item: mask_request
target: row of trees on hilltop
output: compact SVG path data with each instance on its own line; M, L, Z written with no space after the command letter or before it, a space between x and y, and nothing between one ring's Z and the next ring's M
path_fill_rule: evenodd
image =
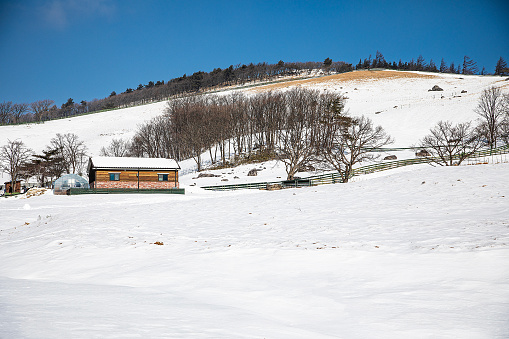
M102 155L174 158L178 160L193 158L197 165L198 171L202 169L202 154L208 151L213 163L219 162L225 165L233 158L265 155L278 158L285 164L289 181L297 172L317 162L327 163L341 174L344 182L349 180L354 163L374 157L368 150L391 143L391 139L380 126L373 126L371 120L365 117L357 118L349 117L344 111L345 98L340 94L298 88L282 92L267 92L248 97L238 92L224 96L206 96L188 97L171 101L164 115L156 118L140 126L135 136L130 141L114 140L112 144L102 150Z
M484 67L480 71L476 62L468 56L464 56L462 64L455 65L454 61L449 64L448 65L442 57L440 64L435 63L432 58L428 63L421 54L416 60L413 59L408 62L402 62L401 59L397 62L393 61L386 61L382 53L377 50L375 57L370 56L364 60L360 59L358 63L355 67L356 70L361 70L378 68L400 70L417 71L438 72L443 73L466 74L479 74L484 75L488 73ZM501 56L495 67L493 75L509 75L509 69L505 60Z
M86 113L109 109L139 105L163 100L173 97L177 97L212 90L219 87L245 84L251 82L272 80L278 77L299 74L305 70L314 70L321 69L325 72L333 73L352 71L352 65L341 61L333 62L329 57L323 62L298 62L286 63L281 60L276 64L261 63L255 64L231 66L225 69L217 68L210 72L196 72L189 76L185 74L181 77L175 78L169 81L149 81L147 85L140 84L135 88L128 88L123 92L117 94L114 90L107 98L76 102L71 97L58 108L52 100L42 100L31 103L13 103L9 101L0 103L0 125L39 122L55 119L69 117Z
M358 64L354 67L348 63L327 58L322 62L285 62L281 60L275 64L261 63L255 64L230 66L224 69L216 68L210 72L197 72L169 80L150 81L146 84L140 84L134 88L127 88L122 94L112 91L108 97L89 101L84 100L77 102L70 98L58 108L52 100L41 100L31 103L13 103L9 101L0 103L0 125L36 122L68 117L96 111L132 106L209 91L226 86L241 85L254 82L275 80L279 77L300 74L314 70L320 70L326 73L338 73L347 72L355 69L360 70L378 68L401 70L422 71L464 74L486 74L484 67L480 72L475 62L466 55L462 64L455 65L453 61L448 65L443 58L438 66L432 59L428 62L421 56L408 62L387 62L381 52L377 51L374 59L370 56L364 60L360 59ZM509 71L506 61L500 56L494 71L494 75L509 75Z

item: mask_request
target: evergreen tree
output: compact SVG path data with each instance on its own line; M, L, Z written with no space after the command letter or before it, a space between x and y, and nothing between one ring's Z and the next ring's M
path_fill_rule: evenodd
M455 62L451 62L450 66L449 67L449 73L456 73L456 69L454 63Z
M501 56L497 62L495 70L495 75L508 75L509 73L509 69L507 68L507 64L505 60L504 60Z
M362 63L362 59L359 59L359 63L357 64L355 68L356 68L356 70L362 69L363 65Z
M438 70L433 60L431 58L428 66L427 69L427 70L431 72L437 72Z
M385 68L387 67L387 63L382 53L377 50L375 58L373 62L373 68L379 67L380 68Z
M440 66L440 72L442 73L446 73L450 70L449 69L446 64L443 58L442 58Z
M462 74L474 74L478 73L478 68L476 62L475 62L467 56L464 56L464 58Z
M415 64L415 69L419 71L423 71L425 68L425 60L422 55L419 55L419 56Z

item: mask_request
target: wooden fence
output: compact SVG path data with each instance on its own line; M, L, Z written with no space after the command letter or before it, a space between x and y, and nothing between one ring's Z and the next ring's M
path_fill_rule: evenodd
M319 175L288 181L259 182L255 183L237 184L210 186L206 186L200 187L206 190L216 190L218 191L244 189L266 189L277 184L284 188L291 187L300 187L339 183L341 182L341 176L337 171L325 174ZM411 159L388 161L383 162L360 167L353 170L352 176L362 175L411 165L427 163L437 163L440 159L431 157L420 157ZM479 158L505 154L509 154L509 144L495 149L480 150L468 158ZM393 150L397 149L392 148L390 149L378 149L379 152ZM415 148L399 148L396 150L412 150Z

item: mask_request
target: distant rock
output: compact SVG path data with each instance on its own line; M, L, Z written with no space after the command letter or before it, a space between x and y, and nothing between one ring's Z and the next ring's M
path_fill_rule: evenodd
M467 91L466 90L462 90L461 93L467 93Z
M421 150L417 152L414 154L418 157L426 157L430 156L430 153L425 150Z
M230 181L226 178L222 179L220 180L222 181Z
M435 85L432 87L433 88L427 91L443 91L443 89L437 85Z
M383 160L397 160L397 156L395 155L388 155L390 156L386 156Z
M252 169L248 172L247 176L257 176L257 174L258 170L256 169Z
M211 173L200 173L197 178L208 177L220 177L220 175L216 175Z

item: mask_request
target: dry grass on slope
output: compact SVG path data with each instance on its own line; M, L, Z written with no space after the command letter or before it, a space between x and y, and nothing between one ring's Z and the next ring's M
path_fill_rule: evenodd
M431 79L437 76L431 75L400 71L355 71L310 79L301 80L297 80L261 86L251 89L251 91L257 92L280 89L292 86L309 85L314 85L322 83L338 83L352 81L365 81L402 78L418 78Z

